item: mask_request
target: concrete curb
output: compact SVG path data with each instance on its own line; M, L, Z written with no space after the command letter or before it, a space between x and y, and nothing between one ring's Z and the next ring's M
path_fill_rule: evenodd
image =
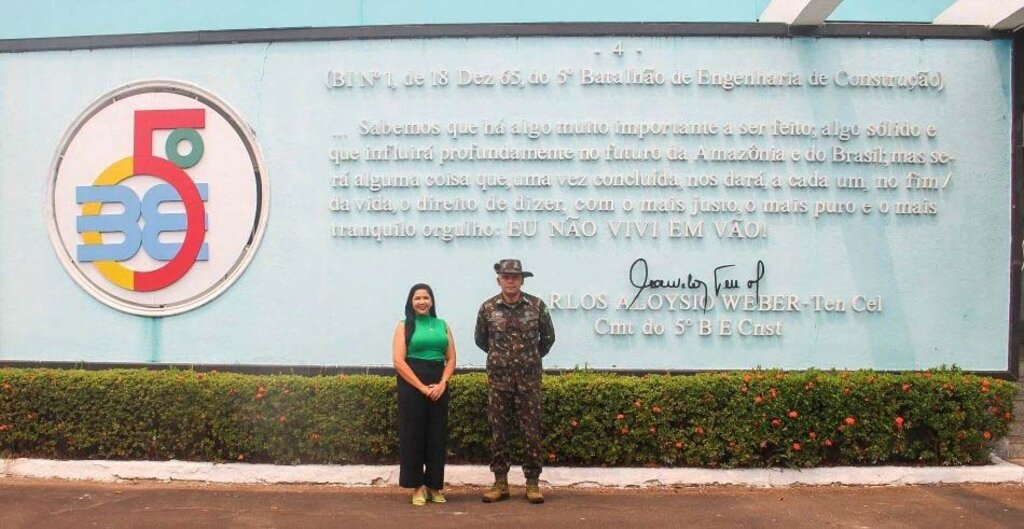
M965 467L838 467L797 470L789 469L737 469L725 470L690 468L596 468L550 467L544 470L542 481L551 487L652 487L730 485L756 487L812 486L833 485L886 486L962 483L1024 484L1024 468L993 456L993 465ZM161 462L141 461L64 461L33 459L0 460L0 477L47 478L116 482L131 480L181 481L232 484L329 484L347 486L396 486L398 481L398 466L344 465L302 465L296 466L230 463L226 464L174 461ZM494 478L484 465L447 465L445 482L453 486L489 486ZM522 484L525 480L520 472L514 470L510 478L513 484Z

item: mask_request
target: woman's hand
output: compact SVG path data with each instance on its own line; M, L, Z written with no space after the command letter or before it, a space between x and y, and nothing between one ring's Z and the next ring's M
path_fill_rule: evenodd
M429 392L424 394L431 400L435 401L439 400L443 395L446 389L446 382L443 380L438 383L433 385L428 386Z

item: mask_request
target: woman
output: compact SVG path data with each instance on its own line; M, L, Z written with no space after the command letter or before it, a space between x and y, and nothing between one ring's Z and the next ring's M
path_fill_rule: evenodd
M413 488L412 505L422 506L427 502L442 503L446 500L440 491L443 487L447 437L448 397L447 382L455 370L456 354L454 339L445 321L437 318L432 288L425 284L416 284L410 289L405 306L405 320L399 322L393 337L393 363L398 375L398 409L400 452L401 461L399 485L404 488Z

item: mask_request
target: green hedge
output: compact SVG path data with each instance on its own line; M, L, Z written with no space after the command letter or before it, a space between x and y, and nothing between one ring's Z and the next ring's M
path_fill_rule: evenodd
M1005 435L1012 420L1013 383L970 375L954 369L918 373L749 371L686 376L652 375L639 377L581 372L544 377L544 447L551 465L750 467L772 466L869 465L886 463L963 464L987 462L987 442ZM380 376L265 376L185 371L0 369L0 456L70 459L122 459L236 461L286 463L396 463L397 441L395 378ZM489 428L486 419L487 376L478 373L458 375L451 380L450 462L488 462Z

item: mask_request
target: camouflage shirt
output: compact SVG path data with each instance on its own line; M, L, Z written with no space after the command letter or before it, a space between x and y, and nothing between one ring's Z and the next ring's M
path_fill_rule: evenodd
M549 312L545 304L539 298L522 292L520 299L516 304L508 304L500 294L485 301L479 310L475 330L475 342L479 348L487 352L487 371L515 370L522 371L541 368L541 358L549 352L555 340L555 333Z

